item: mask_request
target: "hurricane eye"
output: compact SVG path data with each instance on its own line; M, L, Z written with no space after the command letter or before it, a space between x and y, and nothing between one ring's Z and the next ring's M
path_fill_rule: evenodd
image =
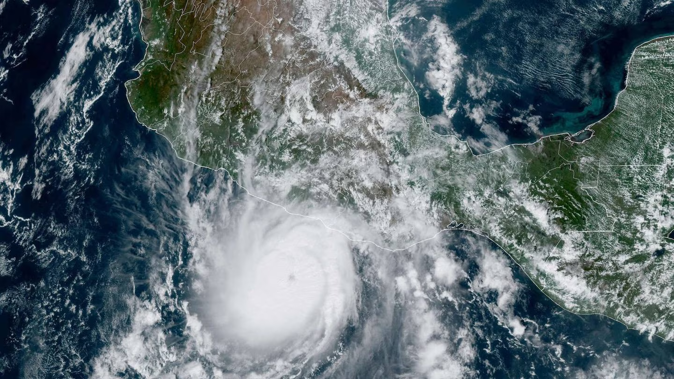
M217 339L228 343L233 341L254 350L275 351L301 346L303 354L312 355L319 351L330 348L350 318L356 314L357 275L354 269L350 241L341 234L332 232L313 220L289 215L273 209L260 212L253 206L225 234L231 237L218 247L218 254L213 253L214 266L206 275L210 283L208 291L208 319L212 321Z

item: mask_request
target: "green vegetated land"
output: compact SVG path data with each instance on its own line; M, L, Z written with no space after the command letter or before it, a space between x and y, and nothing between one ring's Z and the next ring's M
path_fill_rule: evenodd
M494 153L469 159L450 159L438 167L438 176L451 172L433 195L434 199L455 214L459 221L471 225L497 242L518 261L543 290L568 308L580 312L601 312L638 328L670 338L674 337L674 294L672 290L674 279L673 240L666 238L674 223L673 207L674 183L672 144L674 138L674 40L666 38L643 45L637 49L629 67L628 87L619 97L615 110L603 120L591 126L594 136L582 143L574 143L569 136L552 136L530 145L509 147Z
M270 3L242 2L220 8L219 3L204 1L166 3L152 0L143 0L141 31L148 46L147 56L140 65L141 77L128 84L129 99L141 122L167 136L179 154L206 166L228 169L236 179L242 158L254 144L258 171L277 172L300 166L304 177L315 171L314 181L337 176L339 180L320 182L335 194L336 202L372 217L373 207L359 207L359 201L372 203L374 195L392 198L423 182L439 225L452 221L464 224L464 228L486 235L512 256L550 297L575 312L603 313L638 329L674 339L674 264L672 240L665 238L674 225L671 203L673 195L674 87L674 40L665 38L638 47L630 64L627 90L620 95L614 112L591 128L593 136L579 144L567 135L547 137L532 145L512 146L479 157L449 142L440 157L425 154L428 146L438 147L420 121L409 121L408 131L389 133L363 124L377 118L366 112L358 112L346 129L327 127L328 116L367 102L375 113L384 108L380 102L396 100L410 111L400 118L408 123L416 105L400 94L407 89L388 49L378 61L367 56L367 44L353 44L354 63L341 64L337 58L327 62L290 24L295 11ZM425 177L365 191L349 182L348 175L358 175L357 166L321 166L321 157L328 153L358 161L356 152L372 152L379 154L366 165L381 167L383 172L406 169L403 161L424 161ZM306 89L286 89L311 76L311 93L301 107L290 97L303 95ZM285 195L296 200L318 196L298 183ZM262 134L258 122L271 114L285 114L286 124L277 121ZM346 34L340 40L350 42L361 28L341 25L332 32ZM251 87L268 84L267 96L274 101L256 102ZM366 75L388 77L392 83L387 94L382 80L367 81ZM318 124L310 133L296 126ZM313 113L294 116L308 106ZM354 22L369 22L366 16Z
M239 41L244 30L251 29L249 19L237 17L237 8L211 0L177 0L173 1L155 0L142 0L141 32L147 45L146 56L137 68L141 73L139 78L127 84L129 99L141 122L147 126L159 131L171 141L178 154L184 157L190 154L198 155L205 166L221 166L224 162L231 172L236 173L237 155L246 149L249 138L256 133L257 113L248 101L249 93L245 82L249 76L238 68L245 56L249 62L247 69L254 71L249 64L261 42L254 40ZM214 58L214 52L227 47L231 54ZM242 54L237 48L248 49L252 45L251 51ZM224 24L234 24L225 30ZM197 139L189 136L196 133Z

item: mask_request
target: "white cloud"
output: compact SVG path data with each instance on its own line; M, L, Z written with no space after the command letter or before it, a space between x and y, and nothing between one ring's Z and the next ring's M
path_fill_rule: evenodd
M176 361L176 356L166 344L166 336L160 327L157 327L161 321L161 312L148 302L141 302L132 298L128 303L133 315L131 329L118 343L110 345L93 363L93 378L112 378L129 367L144 377L155 377L160 373L167 362Z
M435 262L434 268L433 272L436 279L442 284L446 286L450 286L457 282L464 274L462 269L460 265L454 261L446 257L439 257Z
M530 106L526 111L520 111L520 114L511 118L510 123L514 123L526 125L529 132L537 136L541 136L543 135L539 127L542 121L542 117L538 115L533 115L534 107Z
M575 376L581 379L637 379L639 378L662 379L669 376L655 368L646 360L629 360L612 356L604 356L599 359L600 361L587 370L575 373Z
M459 52L458 46L450 36L448 27L435 15L428 23L428 30L424 38L431 40L435 49L433 53L432 60L429 64L425 77L430 86L438 92L443 98L444 109L447 109L453 94L456 83L461 75L461 66L463 59Z
M76 80L78 76L82 63L91 55L87 48L94 29L90 26L76 37L66 56L62 61L58 75L54 78L44 87L31 96L35 105L34 118L40 119L43 124L47 125L51 124L73 98L73 93L78 84Z
M519 284L515 281L511 270L506 259L496 251L493 250L484 243L480 242L473 246L481 251L481 255L478 261L480 270L478 275L472 282L472 287L477 293L485 294L490 291L494 291L498 294L495 308L492 304L487 304L493 314L504 326L508 328L514 336L522 336L526 329L522 323L520 318L514 314L514 307L520 288Z
M493 83L493 75L486 73L481 73L476 75L472 74L468 74L467 83L469 94L474 100L483 99L490 90Z
M480 153L484 153L506 146L508 141L507 135L497 127L490 123L481 123L480 130L485 136L485 138L475 138L468 136L467 141L470 146ZM472 113L474 111L471 111L471 119L483 121L484 119L484 112ZM480 118L477 116L483 116Z
M409 261L405 268L405 274L396 278L397 289L405 302L407 323L406 328L412 339L409 349L415 360L415 371L420 377L431 378L458 378L465 377L470 371L468 366L475 356L472 337L467 330L457 328L453 332L439 321L435 310L432 309L429 298L425 293L417 271ZM457 345L456 341L460 341Z

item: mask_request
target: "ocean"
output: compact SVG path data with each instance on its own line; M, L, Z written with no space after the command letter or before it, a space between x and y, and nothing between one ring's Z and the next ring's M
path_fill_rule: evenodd
M179 159L165 138L137 122L127 100L124 83L138 75L132 68L142 59L145 47L138 30L139 6L136 2L94 1L30 1L6 0L0 3L0 156L0 376L4 378L79 378L110 375L129 378L169 375L188 377L189 372L242 374L242 367L234 367L228 354L195 348L193 313L187 312L200 294L192 286L196 275L190 268L194 236L188 224L187 210L211 191L235 200L247 197L223 171L197 167ZM570 314L550 300L501 249L481 238L460 232L449 232L441 237L448 256L463 266L467 274L458 279L456 292L434 304L440 322L456 332L448 349L460 356L462 347L471 346L468 361L473 374L480 377L577 377L580 372L593 374L630 372L647 375L674 376L674 344L637 332L603 316ZM386 288L364 282L359 318L348 326L340 338L342 354L309 370L299 362L294 370L305 376L319 376L334 365L359 377L389 377L409 374L413 368L400 331L409 314L406 303L384 304ZM637 42L666 30L660 24L615 32L615 36L593 45L607 68L596 114L582 115L584 108L572 99L557 98L543 106L552 121L567 111L565 126L550 126L545 130L573 129L605 112L622 82L624 60ZM369 335L364 325L388 305L394 308L389 326L380 329L381 341L365 355L352 355ZM518 99L530 103L536 91L532 88ZM612 45L619 55L611 58L600 55ZM434 103L422 103L422 113L433 112ZM361 269L369 264L365 258L357 263ZM204 371L193 371L197 361Z
M593 0L565 1L547 0L534 2L523 0L493 1L449 1L424 3L413 0L390 1L390 15L400 23L403 37L397 47L402 67L420 94L420 110L423 115L431 118L451 112L451 120L432 123L440 134L456 133L464 139L476 140L471 146L479 154L507 144L532 142L544 135L563 133L575 133L606 116L613 108L618 93L624 88L628 62L634 49L644 42L673 33L674 7L668 2L650 1L597 1ZM453 90L446 96L434 89L428 75L428 63L434 59L434 48L428 51L423 47L434 39L429 26L435 18L447 27L446 36L455 46L454 56L461 57L451 66L455 72L450 80ZM490 133L490 126L499 131Z

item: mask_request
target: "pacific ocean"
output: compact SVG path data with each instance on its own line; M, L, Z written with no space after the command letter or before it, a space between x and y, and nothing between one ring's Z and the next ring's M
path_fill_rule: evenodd
M247 196L232 185L232 191L217 188L219 183L232 181L225 172L200 168L178 159L166 138L138 123L126 97L125 82L139 75L132 68L142 59L145 47L138 30L139 6L136 2L94 1L29 1L6 0L0 3L0 50L4 51L0 65L0 298L0 377L85 378L101 372L103 366L118 377L135 378L181 373L187 362L228 362L202 359L199 351L189 348L188 320L183 304L190 301L192 276L186 263L192 258L190 237L184 211L203 194L218 189L235 198ZM442 238L449 256L466 266L467 276L460 279L458 297L442 301L440 322L476 330L474 374L483 377L573 377L580 371L590 371L599 363L618 366L627 361L665 375L674 375L674 343L641 334L603 316L581 316L567 312L546 297L502 250L481 238L459 232L448 232ZM399 330L392 328L376 351L354 363L353 371L364 377L390 377L411 372L399 346ZM626 41L603 82L607 85L600 96L607 105L622 81L622 62L645 32L625 31L631 37L619 36L609 42ZM569 122L575 126L601 115L605 108L588 118L578 116L581 109L563 99L546 104L550 116L570 111ZM494 266L510 291L496 290L474 284ZM357 322L340 339L347 352L356 347L357 337L366 333ZM531 332L524 336L507 323L516 317L524 321ZM366 288L362 302L376 301L381 288ZM498 308L504 295L511 296L511 311ZM398 304L395 326L405 317L405 308ZM459 347L463 336L454 337ZM158 312L145 312L148 306ZM128 355L115 355L119 349Z

